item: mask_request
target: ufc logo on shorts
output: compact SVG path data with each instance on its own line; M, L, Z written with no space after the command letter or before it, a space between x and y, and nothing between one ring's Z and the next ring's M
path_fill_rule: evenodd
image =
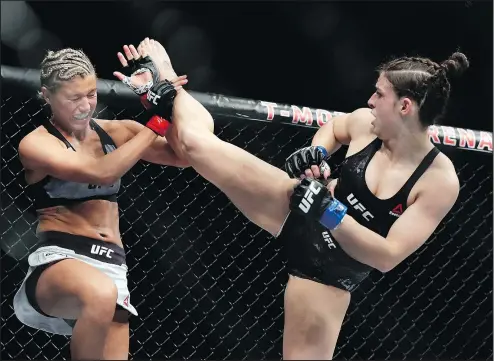
M92 245L91 250L91 254L96 254L101 256L106 254L107 259L108 258L112 258L111 255L114 251L103 246L96 245Z
M374 218L374 216L368 211L366 209L355 197L352 192L347 198L348 202L355 208L353 209L360 210L358 211L362 212L362 216L368 221L370 221L371 218Z
M348 291L352 291L356 286L350 279L339 279L340 284Z
M155 105L158 105L158 100L162 97L150 91L148 91L147 96L147 100L151 103Z
M316 183L312 182L304 195L304 196L300 204L299 203L299 208L305 213L307 213L310 209L310 208L314 201L312 197L320 192L321 188L322 187L316 188Z
M321 233L323 234L322 235L324 240L328 245L328 249L329 248L331 249L336 248L336 246L332 240L329 234L329 232L325 231Z

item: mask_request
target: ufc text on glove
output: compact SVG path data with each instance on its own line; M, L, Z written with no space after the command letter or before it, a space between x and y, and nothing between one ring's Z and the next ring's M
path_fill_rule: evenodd
M148 110L170 121L171 121L174 100L176 96L177 92L175 89L173 84L168 80L164 80L153 85L146 95L147 107Z
M336 229L342 221L347 212L347 208L343 203L332 197L328 189L321 183L315 180L305 178L296 186L290 200L290 209L306 217L317 221L330 230Z
M166 80L153 85L146 95L147 107L148 111L153 115L145 125L159 135L164 136L170 124L168 119L171 119L173 108L173 103L177 92L176 91L173 84Z

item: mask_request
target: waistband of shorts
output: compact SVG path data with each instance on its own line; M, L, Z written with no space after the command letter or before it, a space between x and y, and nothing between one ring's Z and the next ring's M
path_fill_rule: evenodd
M46 231L38 234L40 241L37 248L52 246L56 246L72 250L79 255L83 255L102 262L111 264L120 265L125 264L126 262L125 250L117 244L103 241L89 237L62 232L54 231Z

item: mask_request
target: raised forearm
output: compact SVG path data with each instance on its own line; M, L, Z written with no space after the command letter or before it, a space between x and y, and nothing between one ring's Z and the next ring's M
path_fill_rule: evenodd
M334 133L333 126L333 122L325 125L317 131L314 137L313 137L311 145L316 146L323 146L328 152L328 154L332 154L338 150L342 146L337 140Z
M94 171L99 175L100 183L109 184L113 183L127 172L140 160L147 149L156 139L157 135L153 131L146 127L145 127L134 137L114 151L109 153L103 157L95 160L94 165Z
M331 231L331 233L344 251L353 258L362 263L366 264L383 272L388 272L389 266L392 254L392 246L385 238L363 226L358 223L355 219L347 214L337 229Z

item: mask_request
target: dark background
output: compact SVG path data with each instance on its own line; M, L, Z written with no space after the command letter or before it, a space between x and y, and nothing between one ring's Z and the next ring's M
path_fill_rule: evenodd
M110 79L119 65L116 55L123 44L137 43L147 35L164 43L178 72L188 73L192 90L349 112L365 105L374 88L376 65L394 55L424 55L441 62L458 48L469 57L472 68L453 84L452 101L445 124L492 131L492 2L460 2L305 3L287 2L253 3L142 3L135 2L31 2L32 14L22 10L22 2L2 2L2 64L37 68L47 49L67 47L82 48L94 62L100 77ZM287 277L281 244L244 218L221 192L191 170L140 163L124 176L119 197L120 227L127 253L131 299L140 316L131 318L131 356L135 359L280 359L282 350L283 292ZM451 150L448 155L454 162L462 187L457 204L425 245L387 275L374 273L354 291L335 353L335 359L492 360L492 154ZM1 359L68 359L68 339L35 330L20 323L13 313L12 300L27 270L26 256L36 247L35 224L16 149L21 138L49 114L48 109L34 98L35 88L21 95L11 93L11 87L2 83L1 180ZM249 121L244 124L228 118L217 120L216 135L281 168L288 154L308 144L315 130ZM138 113L127 98L106 107L96 117L111 119L137 118ZM338 152L332 159L334 172L345 153Z
M365 105L372 92L376 76L374 70L378 64L392 56L421 55L440 62L458 49L465 53L471 62L471 69L453 84L452 99L445 124L492 131L492 42L492 1L385 2L163 2L38 2L29 2L45 33L36 43L36 36L20 36L15 39L16 45L29 43L21 51L15 50L2 43L2 64L37 68L47 47L69 47L82 48L94 62L101 78L113 79L112 72L120 67L116 55L123 44L137 44L146 36L156 39L167 47L177 72L189 74L189 89L347 112Z

